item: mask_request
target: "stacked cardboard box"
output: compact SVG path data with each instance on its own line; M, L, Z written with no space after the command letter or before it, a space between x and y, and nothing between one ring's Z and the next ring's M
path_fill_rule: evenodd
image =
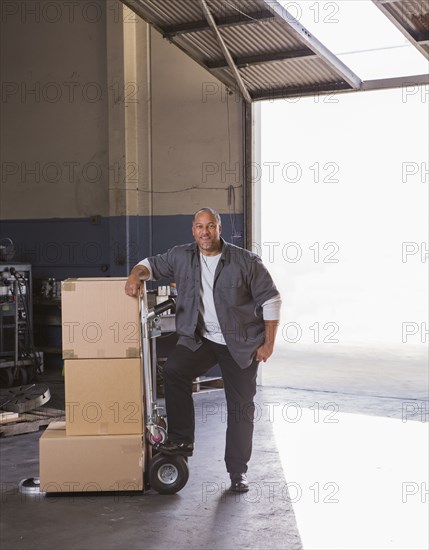
M66 436L65 422L56 422L49 425L40 440L40 490L49 493L137 490L143 490L143 458L142 439L141 435L129 435L79 436Z
M66 423L52 423L40 439L40 482L42 492L112 491L119 490L142 490L144 463L143 386L140 353L140 325L137 299L126 296L124 292L125 278L93 278L89 279L68 279L62 283L62 321L66 408Z

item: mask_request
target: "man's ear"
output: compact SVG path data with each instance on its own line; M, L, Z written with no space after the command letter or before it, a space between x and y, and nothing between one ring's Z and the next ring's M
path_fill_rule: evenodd
M220 235L222 231L222 227L220 224L219 226L219 233Z

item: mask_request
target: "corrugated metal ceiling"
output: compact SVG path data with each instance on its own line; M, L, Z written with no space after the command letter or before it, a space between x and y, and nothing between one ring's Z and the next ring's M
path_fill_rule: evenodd
M375 4L419 50L429 60L429 0L372 0Z
M300 94L320 93L338 90L360 90L363 82L351 70L321 43L283 7L274 0L121 0L129 7L154 27L166 38L176 45L231 89L240 90L247 100L267 99ZM376 4L407 36L423 52L429 57L428 24L429 0L373 0ZM209 20L212 15L217 28L209 25ZM225 47L230 58L225 53Z

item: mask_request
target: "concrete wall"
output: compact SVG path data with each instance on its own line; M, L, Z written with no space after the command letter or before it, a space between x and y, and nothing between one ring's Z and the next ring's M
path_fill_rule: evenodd
M240 98L233 94L228 96L223 85L215 81L207 71L186 57L180 50L153 31L152 36L152 115L154 203L155 213L165 216L174 212L191 213L198 207L209 204L223 212L228 211L226 186L231 185L236 186L237 202L241 204L242 198L240 167L242 160L241 126L242 106ZM228 126L232 134L230 146L228 140ZM172 193L162 196L167 190Z
M43 11L43 2L5 2L2 7L1 36L1 68L2 90L1 113L1 153L2 169L0 214L5 219L34 219L87 217L97 215L104 216L108 214L107 176L106 169L108 162L108 137L106 33L106 14L101 0L91 3L95 7L85 15L77 9L73 19L61 3L51 3L51 9ZM57 12L54 5L63 10Z
M224 233L227 239L242 245L242 186L240 170L242 142L242 101L232 94L227 101L224 87L207 72L115 1L41 2L3 2L1 16L1 138L0 237L12 237L17 247L16 261L31 261L36 277L125 275L138 258L191 239L189 215L203 205L211 205L223 212ZM236 218L228 216L235 194ZM234 195L226 189L230 184L234 187Z

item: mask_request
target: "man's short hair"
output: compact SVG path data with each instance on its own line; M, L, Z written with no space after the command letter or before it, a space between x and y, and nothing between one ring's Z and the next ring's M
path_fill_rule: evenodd
M215 217L217 223L221 226L221 218L218 212L212 208L208 207L202 207L204 208L200 208L197 212L195 212L193 219L193 223L195 223L195 220L198 214L202 212L207 212L211 214Z

